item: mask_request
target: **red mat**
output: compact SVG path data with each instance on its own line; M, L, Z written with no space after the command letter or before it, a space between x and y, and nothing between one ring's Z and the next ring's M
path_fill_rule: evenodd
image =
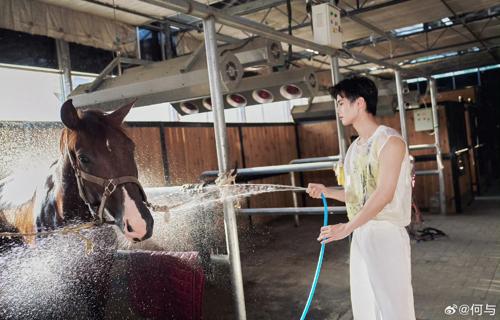
M128 285L131 305L135 313L144 317L155 319L164 319L191 320L202 319L202 307L204 284L205 279L203 271L198 261L198 254L194 252L164 252L138 251L130 254L129 278Z

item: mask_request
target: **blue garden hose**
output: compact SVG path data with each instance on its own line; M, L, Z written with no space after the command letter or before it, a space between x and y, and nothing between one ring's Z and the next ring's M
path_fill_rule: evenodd
M307 314L315 292L321 269L325 248L325 243L322 242L319 256L316 270L314 278L312 285L306 305L301 316L300 320L305 320ZM323 193L321 193L321 197L323 202L324 212L324 226L328 226L328 205L325 197ZM327 239L322 239L323 241Z

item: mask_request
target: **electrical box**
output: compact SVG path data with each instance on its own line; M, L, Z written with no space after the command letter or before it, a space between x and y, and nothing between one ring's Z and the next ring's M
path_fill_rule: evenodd
M313 25L314 41L319 44L333 47L338 49L342 48L342 41L341 22L340 9L328 3L323 3L321 4L312 6L312 19Z
M432 109L428 108L424 108L426 109L418 109L413 111L415 128L415 131L426 131L433 130L433 122Z

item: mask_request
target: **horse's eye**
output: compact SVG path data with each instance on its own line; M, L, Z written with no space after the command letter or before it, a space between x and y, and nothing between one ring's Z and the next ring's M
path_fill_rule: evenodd
M83 155L79 155L78 157L79 161L83 164L87 164L90 163L90 159L87 156Z

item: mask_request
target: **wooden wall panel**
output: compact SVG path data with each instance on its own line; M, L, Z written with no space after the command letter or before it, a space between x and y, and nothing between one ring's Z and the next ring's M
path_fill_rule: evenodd
M320 154L323 156L337 155L339 152L338 141L338 137L336 125L336 121L325 121L321 122L298 124L298 132L301 158L316 157Z
M330 156L339 155L338 136L335 119L331 121L309 123L298 124L298 134L300 146L300 157L304 158ZM336 179L332 167L331 171L306 172L301 174L304 188L310 183L320 183L329 186L336 185ZM311 198L304 194L303 196L298 198L307 206L321 206L321 200ZM299 174L297 174L297 185L300 181L298 178Z
M204 128L175 127L171 128L164 128L169 172L168 170L168 174L170 185L178 185L186 183L197 183L200 173L208 168L215 168L217 165L214 136L213 131L209 128Z
M144 187L152 187L165 186L166 183L164 175L163 160L159 127L127 127L127 133L129 136L136 144L135 157L139 172L139 179Z
M274 126L242 127L243 146L245 157L245 167L251 167L273 165L286 164L297 157L295 130L294 126ZM249 201L249 206L254 208L263 207L278 207L293 206L292 195L290 192L278 192L252 197ZM279 184L286 185L290 185L290 179L288 174L252 181L252 183Z
M197 183L202 172L208 170L218 170L214 131L213 127L171 127L164 129L169 172L168 171L170 185L179 185L189 183ZM241 149L238 128L228 128L228 137L230 160L230 166L235 168L237 164L242 164Z

